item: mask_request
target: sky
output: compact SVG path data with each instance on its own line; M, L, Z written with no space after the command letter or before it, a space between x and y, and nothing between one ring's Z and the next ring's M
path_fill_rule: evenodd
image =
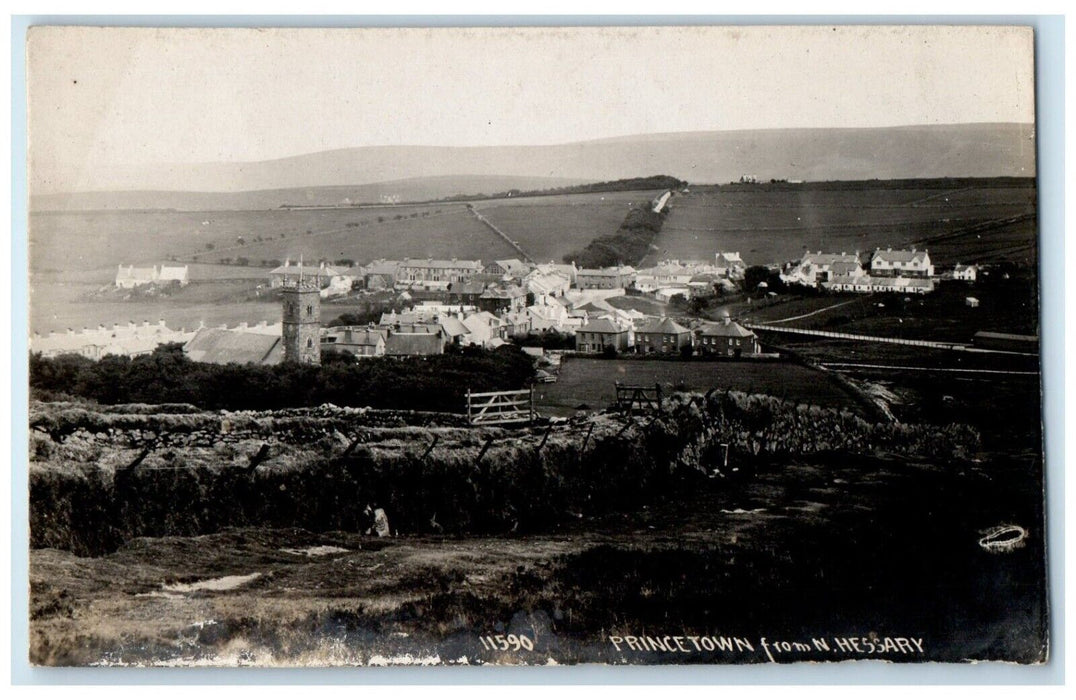
M95 172L139 164L259 161L331 149L375 145L538 145L647 133L803 127L861 127L945 123L1034 121L1032 31L998 27L736 27L457 29L257 29L33 28L27 40L31 184L36 191L75 190Z

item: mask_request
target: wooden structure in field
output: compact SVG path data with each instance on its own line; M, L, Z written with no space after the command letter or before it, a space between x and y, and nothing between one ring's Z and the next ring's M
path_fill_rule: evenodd
M656 384L651 387L626 385L616 382L616 396L615 409L629 416L635 413L661 413L662 391L660 384Z
M487 425L520 424L533 422L535 418L533 388L515 391L467 393L467 414L469 424L474 426Z

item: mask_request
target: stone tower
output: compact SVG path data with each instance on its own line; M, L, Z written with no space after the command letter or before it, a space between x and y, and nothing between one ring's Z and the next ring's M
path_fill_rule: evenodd
M282 330L284 349L284 361L308 364L320 364L320 280L316 277L304 277L301 260L298 278L290 283L286 282L282 290L283 305Z

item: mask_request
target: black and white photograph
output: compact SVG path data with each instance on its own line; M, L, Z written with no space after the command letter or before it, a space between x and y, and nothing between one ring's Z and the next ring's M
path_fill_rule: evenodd
M1039 271L1040 227L1033 28L1027 25L798 25L275 28L31 26L26 38L28 254L28 658L32 667L653 666L860 662L1045 665L1050 658Z

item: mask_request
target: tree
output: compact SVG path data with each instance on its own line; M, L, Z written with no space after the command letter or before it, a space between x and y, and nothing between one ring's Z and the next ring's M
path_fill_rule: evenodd
M211 251L215 249L215 245L211 243L207 243L206 242L205 247L207 251Z
M751 266L746 269L744 276L744 286L746 291L754 291L760 283L764 282L768 283L772 273L766 266Z

